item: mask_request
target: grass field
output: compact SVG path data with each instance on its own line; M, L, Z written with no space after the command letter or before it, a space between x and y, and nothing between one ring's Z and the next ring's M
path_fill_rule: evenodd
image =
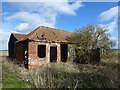
M2 87L5 88L57 88L73 88L74 90L77 88L120 88L120 82L119 78L120 72L118 72L118 68L120 68L120 64L117 63L116 60L110 60L112 61L105 60L101 61L99 66L86 64L74 64L69 62L67 63L55 64L57 63L52 63L48 65L44 65L37 68L32 68L34 69L27 70L24 68L17 65L12 61L6 58L7 52L5 51L1 53L3 53L3 56L0 57L0 62L4 63L2 65ZM116 58L114 57L114 59L118 59Z
M16 68L16 66L16 65L11 62L7 61L5 60L7 60L6 56L8 56L8 51L6 50L2 50L4 51L0 51L0 63L2 63L2 65L0 65L2 70L1 76L2 74L1 78L2 76L2 86L1 84L2 88L22 88L26 86L27 85L24 81L19 78L19 74L17 70L17 69L13 69ZM18 65L17 67L18 68Z
M8 56L8 51L6 50L0 50L0 56Z

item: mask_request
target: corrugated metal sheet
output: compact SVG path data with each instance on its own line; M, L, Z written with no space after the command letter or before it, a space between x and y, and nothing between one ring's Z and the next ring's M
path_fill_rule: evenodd
M26 34L16 33L12 33L14 37L18 40L19 40L26 36Z

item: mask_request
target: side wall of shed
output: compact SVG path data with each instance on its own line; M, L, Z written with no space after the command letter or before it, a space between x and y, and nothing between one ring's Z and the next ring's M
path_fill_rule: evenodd
M24 64L25 52L24 47L24 43L22 42L18 43L16 45L16 58L19 62L20 65Z
M18 40L12 35L11 34L10 39L8 43L8 47L9 57L12 58L16 58L16 43L14 43Z

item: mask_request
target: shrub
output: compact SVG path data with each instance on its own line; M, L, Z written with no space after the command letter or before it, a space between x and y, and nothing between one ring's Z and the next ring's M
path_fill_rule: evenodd
M37 88L115 88L119 87L118 84L118 72L116 68L112 68L107 66L100 66L85 64L80 64L64 63L58 64L54 63L54 64L45 65L38 67L40 68L35 68L31 69L28 71L24 73L21 73L24 75L21 75L23 79L32 85L32 87Z

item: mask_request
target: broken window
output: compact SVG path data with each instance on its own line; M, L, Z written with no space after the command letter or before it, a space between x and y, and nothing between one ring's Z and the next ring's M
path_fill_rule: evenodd
M45 58L46 56L46 45L38 45L38 57L41 58Z

